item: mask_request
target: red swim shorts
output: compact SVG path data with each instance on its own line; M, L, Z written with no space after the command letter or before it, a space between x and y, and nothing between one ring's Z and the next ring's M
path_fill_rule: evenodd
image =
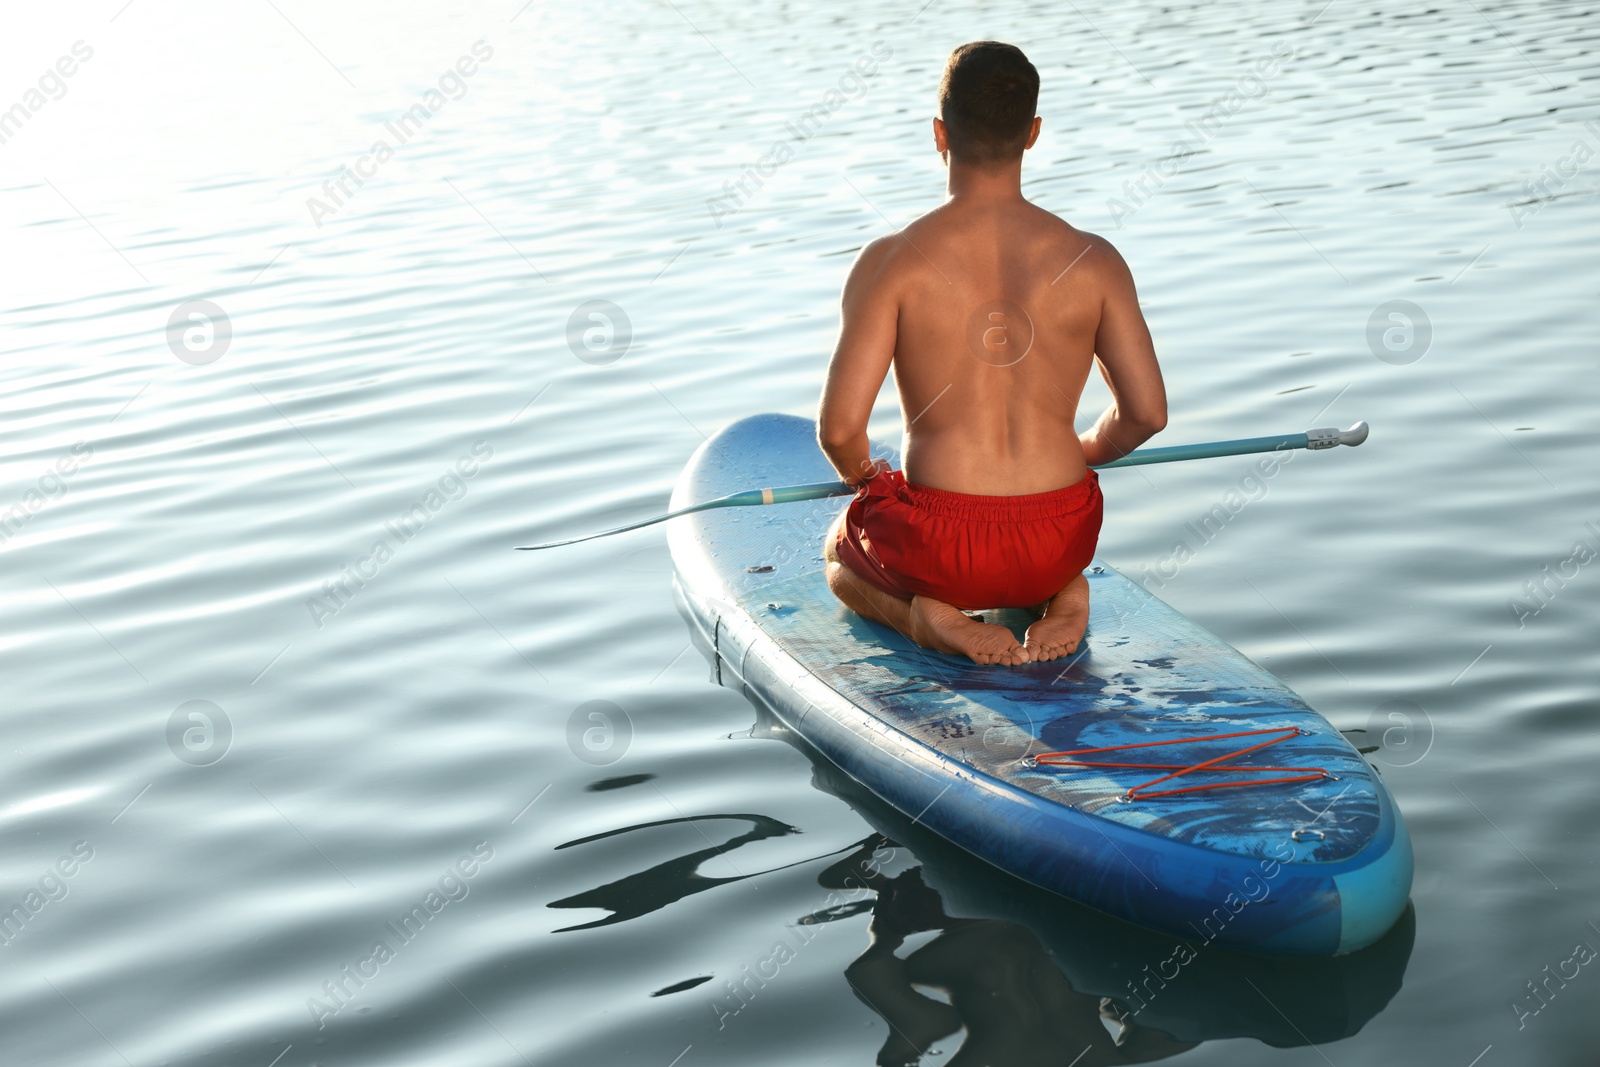
M909 483L900 470L879 474L860 487L847 509L836 546L841 561L857 575L886 592L905 599L922 594L965 609L1039 606L1062 589L1091 562L1102 523L1103 503L1096 473L1091 470L1081 482L1052 492L1017 496L985 496L951 492Z

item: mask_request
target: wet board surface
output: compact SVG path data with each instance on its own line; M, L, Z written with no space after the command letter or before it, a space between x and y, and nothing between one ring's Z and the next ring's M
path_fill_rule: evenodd
M1402 819L1375 771L1332 725L1265 670L1098 559L1090 571L1091 617L1084 644L1067 659L1006 669L932 652L843 608L827 590L820 542L845 500L839 499L707 512L674 521L669 532L681 608L722 683L741 688L880 798L969 851L1015 876L1131 921L1195 941L1281 955L1332 955L1360 949L1385 933L1405 908L1412 877L1411 846ZM1035 766L1029 756L1058 751L1294 726L1296 735L1236 762L1328 771L1317 780L1124 800L1128 790L1165 772L1154 770ZM733 424L709 439L689 462L674 492L673 508L747 489L827 480L835 476L816 444L810 419L760 414ZM1262 739L1247 737L1084 758L1191 765ZM984 614L1021 632L1031 616L1016 611ZM1224 780L1221 775L1197 772L1156 789Z

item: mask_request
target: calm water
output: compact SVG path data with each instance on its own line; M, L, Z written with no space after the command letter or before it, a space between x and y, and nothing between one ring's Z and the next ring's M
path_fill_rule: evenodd
M4 673L0 902L12 911L0 951L3 1062L70 1065L825 1064L1045 1064L1593 1064L1600 917L1595 856L1600 508L1594 446L1600 16L1584 4L1475 2L1424 12L1402 3L893 5L495 4L186 5L103 0L9 19L0 51L2 125ZM1245 459L1109 474L1103 556L1276 672L1375 752L1417 843L1414 913L1380 946L1352 960L1294 965L1211 955L1148 1002L1117 1046L1103 1018L1130 1009L1126 984L1173 945L1009 883L896 822L707 677L673 605L660 529L530 558L509 546L615 525L657 511L701 435L755 410L811 411L836 325L836 294L855 249L939 201L943 182L927 124L941 60L958 42L992 36L1022 43L1042 72L1045 131L1025 170L1030 197L1120 245L1137 276L1174 397L1168 444L1370 420L1367 446L1303 457L1261 484ZM892 1031L872 1006L889 998L923 1020ZM1189 526L1222 501L1232 517L1208 542ZM899 417L887 393L873 429L893 438ZM882 874L846 883L876 849Z

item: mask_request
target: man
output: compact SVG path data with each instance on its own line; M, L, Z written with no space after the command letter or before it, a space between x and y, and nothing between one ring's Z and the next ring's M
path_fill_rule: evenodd
M1021 196L1021 157L1039 136L1037 71L1017 47L988 41L962 45L950 56L940 87L933 139L948 168L947 201L897 233L865 246L844 285L840 336L828 370L818 423L820 445L839 474L859 489L826 540L829 586L847 607L928 647L986 664L1015 665L1058 658L1076 651L1088 620L1088 585L1082 574L1097 543L1103 505L1091 466L1124 455L1165 427L1166 403L1163 381L1127 264L1106 239L1076 229ZM905 425L902 472L870 459L866 430L874 399L892 365ZM1076 407L1092 365L1099 365L1114 402L1082 436L1073 429ZM966 610L1028 606L1043 613L1020 644L1009 629L968 616Z

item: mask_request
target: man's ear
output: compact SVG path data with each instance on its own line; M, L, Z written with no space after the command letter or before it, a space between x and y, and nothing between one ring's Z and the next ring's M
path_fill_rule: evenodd
M1030 132L1025 145L1025 150L1033 147L1037 140L1040 134L1042 121L1040 116L1035 116L1033 120Z
M942 154L948 152L947 131L945 124L942 119L936 116L932 121L936 151Z

